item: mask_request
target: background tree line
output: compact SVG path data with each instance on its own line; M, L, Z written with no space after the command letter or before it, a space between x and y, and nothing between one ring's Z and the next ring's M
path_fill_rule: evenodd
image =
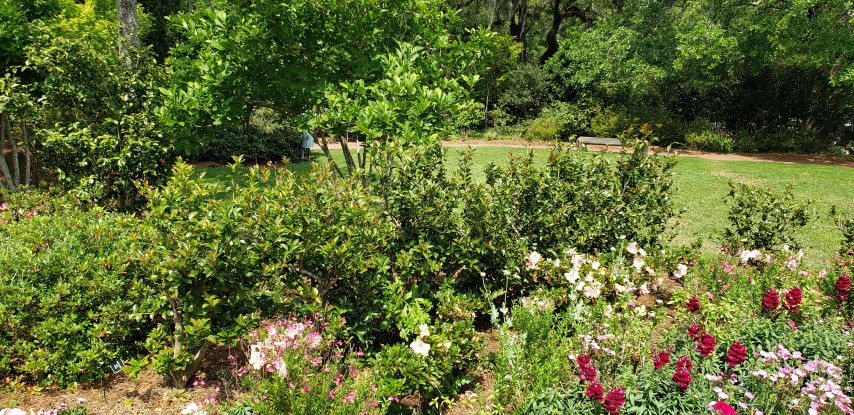
M0 130L6 154L0 166L4 187L13 188L44 176L68 185L91 199L133 201L136 181L160 182L176 153L210 155L240 152L267 159L296 145L296 131L311 127L319 136L377 144L376 151L400 138L403 144L432 140L460 129L476 135L496 126L501 134L514 130L534 139L568 139L575 135L640 136L671 144L721 151L849 151L854 117L854 8L849 0L742 1L528 0L331 0L302 1L184 0L0 0ZM348 169L364 164L355 157Z

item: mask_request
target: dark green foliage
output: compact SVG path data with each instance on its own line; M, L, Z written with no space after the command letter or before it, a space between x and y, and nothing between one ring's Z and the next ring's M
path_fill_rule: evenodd
M251 125L247 127L219 127L214 129L212 136L203 140L199 147L199 153L192 156L194 160L225 162L233 161L232 156L243 156L244 160L255 163L274 162L279 162L286 158L291 161L298 161L301 157L301 150L302 138L300 133L285 129L267 130Z
M515 158L506 168L488 166L486 184L477 182L472 175L469 155L464 156L459 169L445 167L445 155L439 147L417 153L398 164L391 175L375 183L375 189L385 200L384 211L390 221L398 225L400 230L394 242L395 265L406 278L426 278L435 273L458 276L461 284L472 288L482 286L483 282L480 272L485 272L489 281L503 280L501 271L513 269L533 248L543 252L560 252L571 246L582 252L598 252L617 246L624 240L637 241L645 246L655 246L663 240L668 220L673 217L671 169L676 161L672 158L646 154L644 145L640 145L633 154L623 153L617 158L560 148L553 150L545 166L535 165L532 154L520 160Z
M487 172L487 179L493 198L491 205L505 221L506 226L518 238L523 238L543 252L560 252L560 248L575 247L581 252L600 252L619 245L622 240L636 241L643 246L656 246L660 241L674 212L671 197L673 190L669 172L675 164L675 158L648 154L646 145L638 144L633 153L621 153L616 160L601 154L591 155L558 147L552 151L545 167L536 167L531 156L521 160L513 160L505 170L493 166Z
M793 232L806 225L810 218L810 214L807 210L807 204L796 202L790 187L781 194L765 189L761 189L748 185L730 183L730 191L726 199L729 209L728 218L731 226L725 230L723 236L725 246L734 249L780 249L785 245L797 245Z
M136 204L136 182L157 185L164 180L172 162L172 142L151 112L160 100L154 86L162 79L161 68L156 65L147 49L131 50L120 56L113 23L101 20L87 11L75 17L43 27L40 35L28 50L31 71L41 79L35 86L38 98L38 136L41 140L41 163L44 168L56 174L63 187L76 190L95 202L109 203L117 200L120 207Z
M530 118L536 115L544 105L548 104L549 75L540 67L533 64L522 64L506 74L500 83L497 101L498 106L514 116L522 118Z
M135 356L146 333L162 317L137 313L150 307L154 297L151 287L144 282L152 258L146 254L148 236L134 217L97 211L83 212L59 199L48 207L42 197L29 198L30 204L18 196L9 202L9 210L0 213L0 218L8 222L0 226L0 312L3 316L3 328L0 333L0 373L42 384L70 385L81 382L101 380L108 372L111 361ZM13 218L18 208L34 211L34 216Z

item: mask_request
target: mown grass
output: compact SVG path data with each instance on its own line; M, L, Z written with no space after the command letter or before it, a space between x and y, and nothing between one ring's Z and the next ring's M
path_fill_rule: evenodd
M728 182L740 182L782 191L789 185L798 200L809 201L813 219L808 226L796 233L809 263L819 266L823 261L831 259L838 250L841 236L835 229L829 216L830 207L835 205L854 209L854 168L840 166L809 164L788 164L775 162L710 160L696 157L681 157L673 171L675 187L674 203L682 211L678 219L674 221L673 242L677 244L688 244L699 239L703 241L703 250L710 254L716 251L721 234L727 225L727 208L724 201L729 189ZM476 178L483 179L483 169L489 163L503 164L508 162L510 153L519 157L525 155L528 150L521 148L493 147L485 146L476 148L473 158L473 171ZM230 170L226 167L198 168L213 182L225 185L231 182ZM300 177L311 171L311 163L302 162L283 165ZM544 162L549 150L543 149L533 149L536 162ZM322 154L316 152L313 162L326 163ZM461 154L466 148L449 148L449 154Z

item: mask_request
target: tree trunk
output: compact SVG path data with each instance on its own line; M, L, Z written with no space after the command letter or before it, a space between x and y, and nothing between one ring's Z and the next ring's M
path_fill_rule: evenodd
M16 139L12 133L11 122L9 119L7 113L6 120L6 134L9 140L10 144L11 154L11 158L13 166L15 186L21 185L20 165L17 143Z
M29 138L26 122L22 121L21 126L22 133L25 153L25 180L24 185L28 187L31 183L31 174L32 168L31 166L32 158L31 154L32 148Z
M5 144L9 121L7 113L0 113L0 170L6 179L7 185L11 190L15 190L16 184L11 174L7 163L5 159Z
M516 41L522 44L522 52L520 58L522 62L527 62L527 51L526 36L527 32L526 27L526 23L528 12L528 4L527 0L519 0L513 2L510 9L509 22L510 35L513 36Z
M140 44L139 33L139 24L137 14L137 0L117 0L117 15L119 26L119 50L121 55L125 56L127 50L138 48Z
M551 27L546 36L546 49L539 59L539 63L541 66L558 51L558 46L557 35L564 17L560 5L562 0L553 0L552 17L552 22Z

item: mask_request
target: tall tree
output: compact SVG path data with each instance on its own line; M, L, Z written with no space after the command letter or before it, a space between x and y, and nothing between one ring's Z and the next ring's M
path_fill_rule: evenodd
M139 27L139 23L137 13L137 0L117 0L116 6L119 29L119 35L120 41L119 43L120 52L123 56L127 50L134 50L140 46Z

